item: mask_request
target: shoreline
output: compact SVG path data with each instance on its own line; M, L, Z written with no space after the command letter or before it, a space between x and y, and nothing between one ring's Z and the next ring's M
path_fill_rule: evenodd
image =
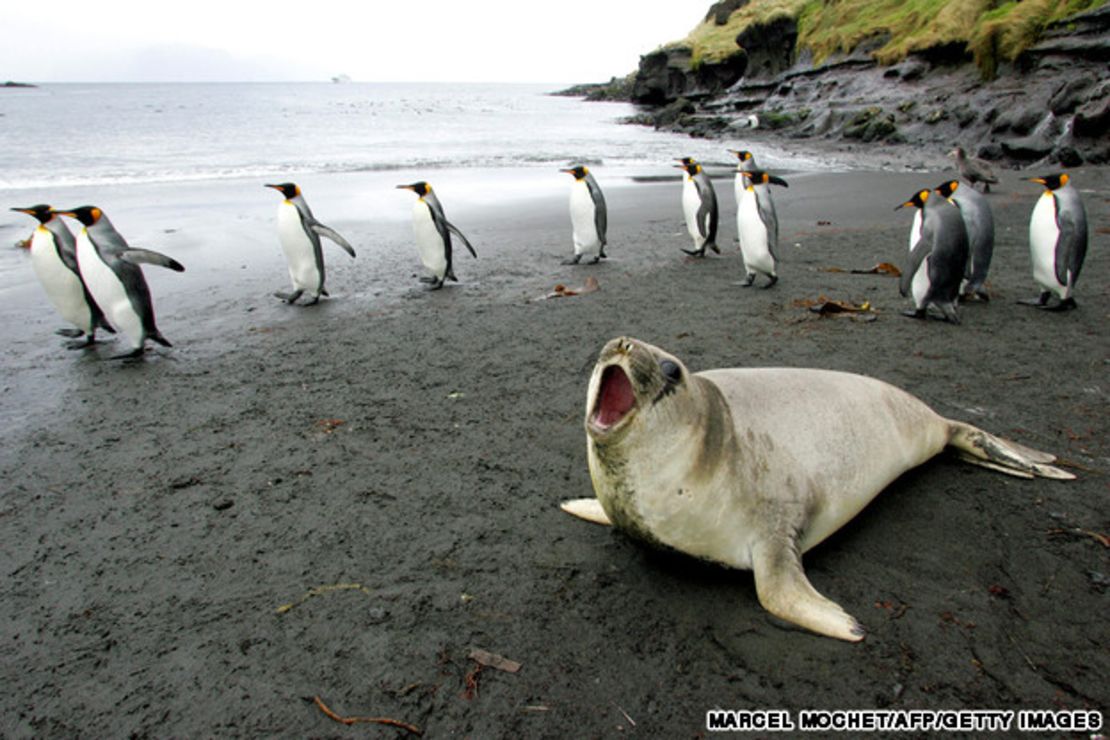
M1106 327L1110 274L1103 228L1110 215L1110 167L1073 169L1093 230L1073 312L1053 315L1013 303L1036 293L1028 265L1027 226L1038 188L1008 170L990 196L998 233L988 303L961 307L961 326L906 320L894 278L836 272L903 260L910 215L892 210L919 186L936 186L948 172L800 172L775 194L780 222L781 281L772 290L742 290L731 182L714 180L722 208L721 257L685 260L679 182L602 181L610 208L610 260L596 266L561 266L572 251L564 174L505 209L497 193L447 178L435 185L450 218L474 243L480 259L457 255L458 284L433 293L423 290L408 217L411 193L372 199L356 178L328 175L302 181L315 214L355 244L357 259L325 245L330 298L313 308L286 307L269 294L288 285L273 220L278 200L258 183L231 185L214 208L208 192L140 187L101 202L115 224L133 244L166 252L187 265L182 275L146 267L161 328L174 345L133 366L99 361L116 347L68 353L51 331L59 325L29 271L3 249L0 276L24 268L29 279L0 285L9 306L3 345L0 547L0 678L6 686L0 730L5 735L319 735L337 727L302 697L319 695L338 713L386 716L416 724L430 736L563 736L637 730L671 737L697 734L710 708L1109 709L1110 657L1101 649L1107 549L1088 533L1105 533L1109 444ZM560 500L591 494L581 424L588 374L600 346L623 333L674 351L694 371L733 366L812 366L869 374L905 388L941 413L1062 457L1080 479L1066 483L1018 480L941 457L903 475L842 530L805 557L810 580L864 623L870 636L855 647L783 626L760 608L750 576L648 548L559 512ZM803 303L822 297L874 304L875 321L817 317ZM518 674L475 669L467 655L477 646L524 664ZM596 277L597 293L539 301L557 283L576 286Z

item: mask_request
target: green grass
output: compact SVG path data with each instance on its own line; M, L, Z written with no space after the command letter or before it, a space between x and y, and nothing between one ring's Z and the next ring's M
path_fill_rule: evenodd
M735 37L750 24L764 24L784 16L797 19L799 33L798 46L812 51L816 64L833 54L849 52L867 39L886 38L886 42L872 53L880 64L894 64L911 53L950 43L964 43L985 76L992 77L1001 61L1013 61L1020 53L1034 44L1045 27L1051 23L1077 13L1104 5L1109 0L753 0L748 5L734 12L725 26L718 26L711 20L701 23L680 44L691 48L693 65L722 61L737 52Z

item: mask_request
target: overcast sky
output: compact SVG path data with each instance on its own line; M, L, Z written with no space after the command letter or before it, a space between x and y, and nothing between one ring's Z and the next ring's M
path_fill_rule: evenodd
M25 0L8 3L3 14L4 42L0 47L0 81L183 81L324 80L341 73L357 81L451 81L574 82L603 81L635 70L639 56L687 34L707 12L710 0L426 0L305 0L296 3L285 0L201 0L158 2L56 0L42 3Z

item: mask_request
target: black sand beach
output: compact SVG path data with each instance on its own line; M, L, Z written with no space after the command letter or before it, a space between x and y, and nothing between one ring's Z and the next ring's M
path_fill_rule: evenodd
M404 192L395 219L367 218L349 175L301 183L315 212L361 250L355 261L326 244L331 298L312 308L285 307L269 294L288 285L273 222L276 199L257 182L218 186L245 192L206 210L204 188L136 187L105 193L100 203L131 241L173 255L188 266L184 276L148 268L162 332L176 345L131 366L100 360L120 350L119 341L82 354L66 351L51 331L61 325L34 284L8 286L3 348L0 531L0 735L7 737L393 737L405 732L385 726L337 724L309 700L318 695L339 714L387 717L416 725L429 737L690 737L705 734L705 711L714 708L1070 709L1110 707L1108 428L1110 169L1076 168L1093 231L1074 311L1057 315L1015 304L1034 294L1026 226L1040 188L1009 171L991 196L998 232L988 303L963 306L961 326L904 319L895 278L845 272L904 259L911 214L891 211L918 187L937 185L947 173L789 173L790 190L775 190L782 233L780 283L771 290L743 289L730 179L719 179L724 256L686 260L679 182L613 182L598 168L610 202L610 261L596 266L561 267L572 246L563 187L508 209L438 187L449 216L474 242L481 259L457 252L458 284L432 294L421 289ZM758 604L751 576L659 552L559 512L561 499L591 495L582 425L588 373L603 342L625 333L674 351L694 370L728 366L809 366L860 372L900 385L946 415L1060 456L1077 481L1023 481L941 457L903 476L838 534L805 557L809 578L870 630L857 646L815 636L772 619ZM873 305L869 317L820 317L805 306L824 297ZM519 673L482 668L467 656L478 647L520 662ZM539 301L558 283L579 287L589 275L601 288L587 295Z

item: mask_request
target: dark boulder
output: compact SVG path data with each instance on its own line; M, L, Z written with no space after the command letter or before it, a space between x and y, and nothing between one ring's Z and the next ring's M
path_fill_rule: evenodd
M790 69L794 62L794 50L798 35L797 25L793 19L783 18L765 24L756 24L748 27L736 37L736 42L746 56L746 69L741 72L750 78L772 77Z

